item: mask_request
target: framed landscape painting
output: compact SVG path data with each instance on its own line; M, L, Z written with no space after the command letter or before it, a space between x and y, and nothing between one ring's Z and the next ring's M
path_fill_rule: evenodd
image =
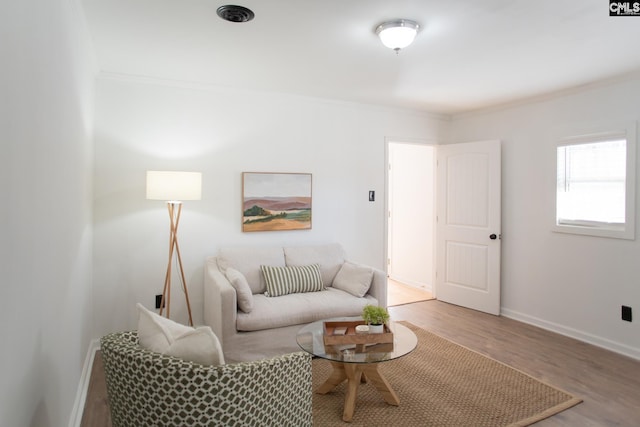
M242 232L262 231L297 230L311 229L312 207L312 175L307 173L297 173L243 172L242 176L243 190L242 200L243 204Z

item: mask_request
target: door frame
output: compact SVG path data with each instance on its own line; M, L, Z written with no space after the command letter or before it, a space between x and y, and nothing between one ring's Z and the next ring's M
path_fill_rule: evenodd
M434 150L434 163L437 158L438 143L433 140L412 138L390 137L385 137L385 143L384 188L385 192L384 203L384 236L383 240L384 244L383 260L384 272L389 277L389 211L390 207L389 170L390 159L389 146L392 143L401 144L431 146ZM437 196L437 192L435 190L433 195L434 203L434 211L433 220L434 238L432 242L433 252L432 261L433 269L430 280L432 284L431 294L436 298L436 242L437 244L436 231L437 225L435 220ZM434 169L434 183L437 187L437 170Z

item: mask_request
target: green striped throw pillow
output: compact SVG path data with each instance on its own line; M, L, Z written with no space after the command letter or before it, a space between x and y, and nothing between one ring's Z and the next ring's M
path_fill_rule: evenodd
M322 278L318 264L303 266L294 266L278 267L261 265L261 269L265 279L267 292L264 294L269 297L275 297L295 293L314 292L324 290Z

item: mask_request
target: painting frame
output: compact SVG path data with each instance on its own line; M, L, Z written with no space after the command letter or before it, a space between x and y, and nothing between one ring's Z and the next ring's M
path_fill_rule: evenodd
M312 173L254 172L242 172L242 214L241 223L243 232L276 231L308 230L312 228Z

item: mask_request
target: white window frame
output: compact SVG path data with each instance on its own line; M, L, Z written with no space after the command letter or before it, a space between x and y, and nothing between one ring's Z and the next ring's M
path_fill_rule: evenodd
M617 139L626 139L626 166L625 189L625 224L609 224L601 222L593 222L581 221L574 224L562 223L557 223L557 180L554 179L554 188L553 231L564 233L633 240L635 239L635 192L636 170L636 144L637 126L636 121L619 126L608 126L608 130L600 129L592 132L558 138L554 147L554 177L557 173L558 147L601 142Z

